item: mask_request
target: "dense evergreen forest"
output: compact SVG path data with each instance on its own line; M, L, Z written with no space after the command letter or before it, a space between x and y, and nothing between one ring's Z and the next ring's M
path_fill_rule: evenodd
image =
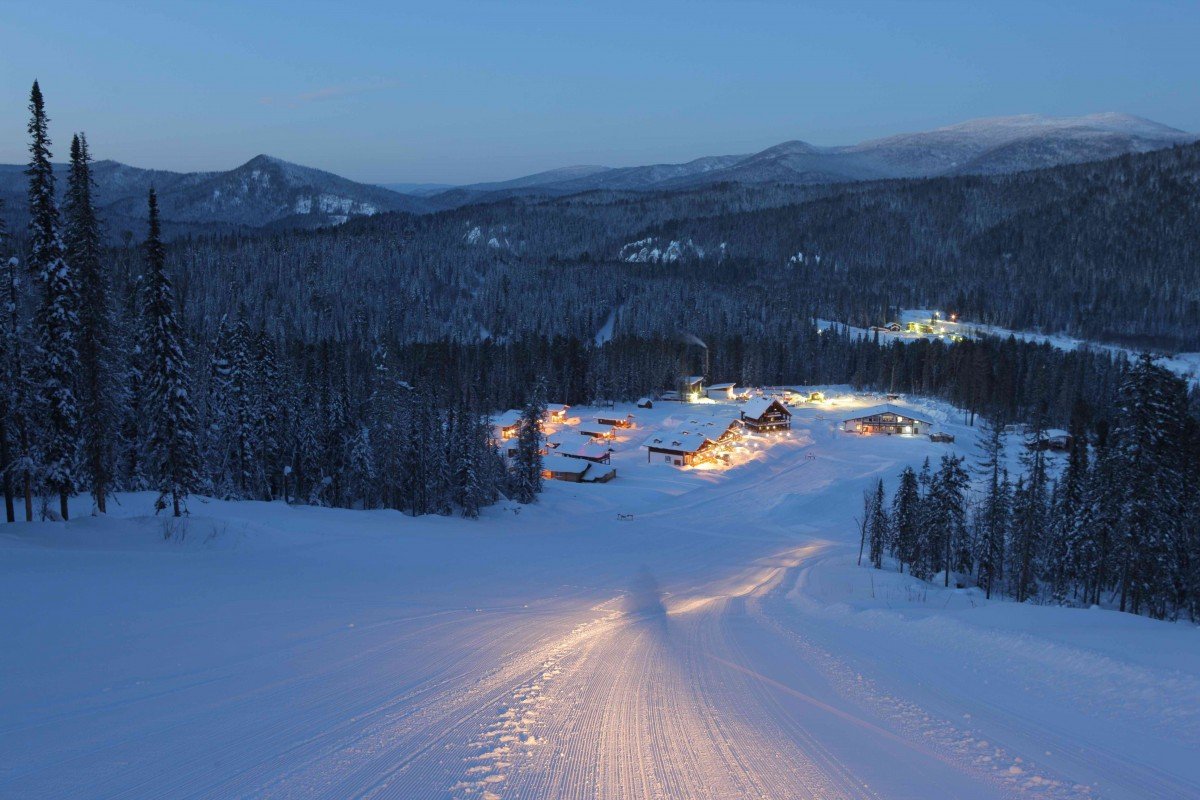
M942 397L1001 430L1010 423L1071 426L1078 447L1067 473L1057 480L1035 461L1013 487L995 470L987 480L996 515L967 518L958 476L917 479L917 496L950 498L925 505L943 539L923 544L906 540L906 515L874 503L873 560L886 548L924 577L950 568L1011 589L1017 597L1098 603L1102 592L1119 593L1123 608L1165 617L1200 612L1200 488L1188 467L1199 455L1195 394L1146 358L1136 364L1102 350L1066 352L1010 338L882 344L813 325L814 316L871 324L908 305L945 305L975 319L1158 346L1197 345L1200 150L1196 146L1008 177L944 179L816 188L740 187L661 195L592 194L548 201L510 201L421 217L393 214L316 232L162 240L153 190L142 240L108 248L92 199L87 137L74 136L65 204L56 204L48 117L36 83L30 101L29 229L0 239L3 301L0 335L0 467L7 518L67 515L67 497L87 491L101 512L115 490L154 489L163 509L184 514L190 493L471 516L503 496L531 503L541 488L535 420L545 400L578 404L631 399L668 388L706 360L712 377L752 385L849 383L857 387ZM507 466L490 441L489 412L525 407L521 454ZM627 243L648 241L668 262L622 263Z

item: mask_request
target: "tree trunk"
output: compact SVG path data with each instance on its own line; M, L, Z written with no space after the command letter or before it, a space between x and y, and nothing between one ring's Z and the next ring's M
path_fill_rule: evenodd
M69 497L67 492L60 492L60 513L63 520L67 521L69 518L68 501Z
M24 476L24 499L26 515L26 522L33 522L33 502L32 479L27 472Z
M173 513L175 517L181 517L181 512L179 498L178 494L173 492L172 494L173 508Z

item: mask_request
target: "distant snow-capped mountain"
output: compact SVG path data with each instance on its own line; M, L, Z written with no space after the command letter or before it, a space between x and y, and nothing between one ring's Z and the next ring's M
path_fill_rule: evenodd
M958 174L988 174L1012 172L1108 158L1125 153L1143 152L1195 141L1198 136L1129 114L1106 113L1075 117L1027 115L978 119L929 131L896 135L847 146L821 147L801 141L785 142L754 154L706 157L683 163L624 168L584 167L553 170L505 182L463 186L429 199L442 207L521 194L559 195L592 190L662 190L694 188L720 182L814 184Z

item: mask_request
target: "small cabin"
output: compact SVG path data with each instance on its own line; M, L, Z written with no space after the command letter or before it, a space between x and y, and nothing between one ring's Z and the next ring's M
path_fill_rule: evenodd
M684 431L676 431L653 435L642 444L648 450L648 463L658 462L671 464L675 466L691 466L711 460L718 444L704 434Z
M584 475L591 466L590 462L558 455L552 455L543 460L543 478L571 482L582 482Z
M547 404L545 417L548 422L557 423L565 423L568 418L568 413L571 406L564 404L553 404Z
M593 439L582 439L577 436L570 439L564 438L556 443L555 454L571 458L575 458L597 463L609 463L613 450L608 444L601 440Z
M636 427L634 415L630 413L623 415L610 413L608 414L599 414L594 419L597 425L611 428L626 429L632 429Z
M519 431L522 414L521 410L510 409L497 416L493 421L493 438L499 442L515 438Z
M820 391L813 391L808 394L807 401L813 403L825 402L826 398L824 393Z
M752 432L761 433L776 432L791 429L791 411L777 398L762 397L747 402L740 410L741 423Z
M636 406L641 409L653 409L653 400L648 397L642 397L637 400Z
M586 425L578 428L578 433L586 437L599 440L610 440L615 438L615 432L612 426L602 425Z
M1026 443L1026 448L1036 451L1069 452L1075 440L1067 431L1059 429L1048 429L1040 433L1037 439Z
M726 383L717 383L708 387L707 391L707 395L710 399L719 400L731 400L735 398L736 394L736 384L731 382Z
M694 402L704 396L703 376L686 376L679 379L678 397L681 401L690 402Z
M866 434L905 435L916 435L929 433L935 422L914 411L890 404L884 404L859 411L842 421L844 431Z

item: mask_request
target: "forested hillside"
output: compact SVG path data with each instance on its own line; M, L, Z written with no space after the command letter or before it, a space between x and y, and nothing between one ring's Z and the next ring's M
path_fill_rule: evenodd
M387 335L401 341L506 339L533 332L591 339L614 312L615 334L768 335L815 315L865 325L881 323L895 307L944 307L979 321L1167 350L1195 350L1200 340L1200 146L1191 145L1108 161L998 177L962 177L816 187L736 186L672 193L591 193L551 200L510 200L419 217L389 214L318 232L191 239L172 245L168 257L199 321L241 308L275 332L308 340Z

